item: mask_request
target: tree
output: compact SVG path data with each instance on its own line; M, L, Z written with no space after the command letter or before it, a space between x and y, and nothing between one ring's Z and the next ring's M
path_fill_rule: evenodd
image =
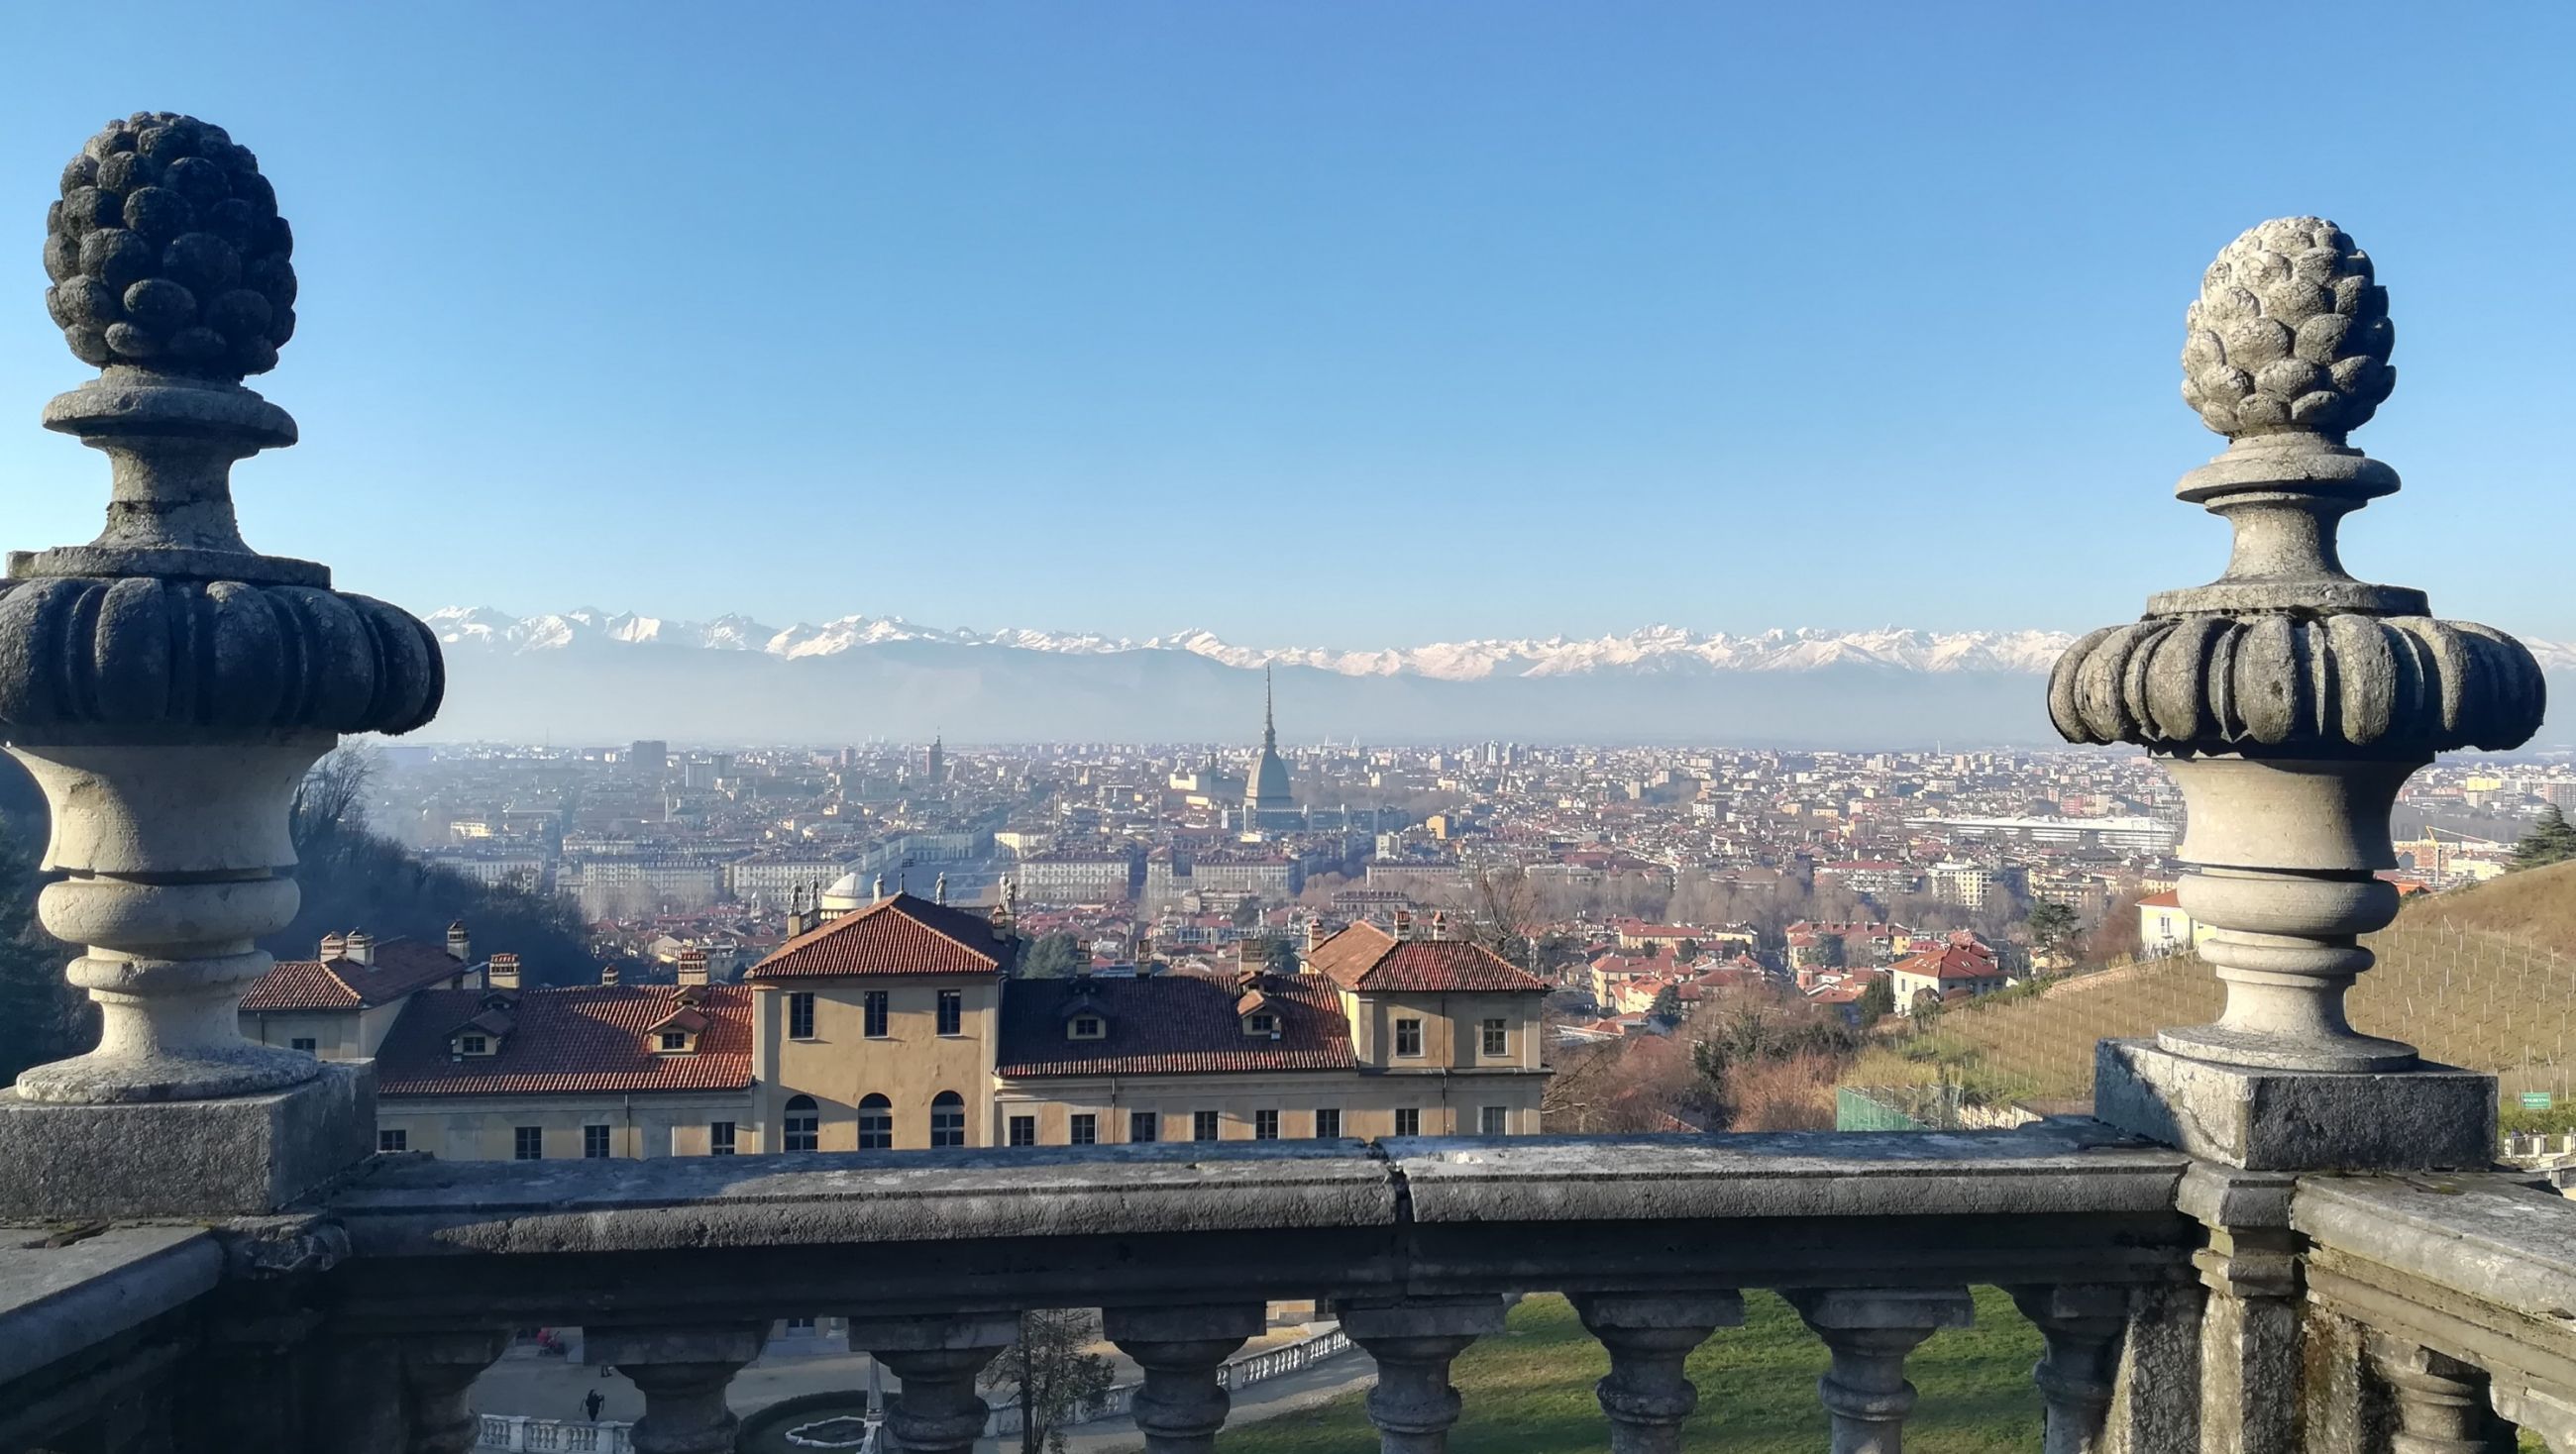
M1656 994L1649 1011L1649 1018L1668 1028L1678 1025L1685 1014L1676 986L1666 985Z
M1856 1010L1863 1025L1874 1024L1894 1012L1896 1008L1892 977L1883 974L1874 978L1865 986L1862 994L1856 1002Z
M1026 941L1018 960L1018 975L1024 978L1055 978L1070 975L1089 963L1089 956L1071 933L1059 931Z
M1261 901L1256 897L1246 896L1236 906L1231 917L1232 925L1238 929L1250 929L1260 922L1262 911Z
M1819 933L1814 936L1806 958L1808 965L1819 968L1836 969L1846 966L1848 958L1847 944L1843 936L1829 933Z
M1293 940L1286 938L1273 938L1267 941L1265 967L1269 973L1284 976L1293 976L1300 972L1300 954Z
M2576 825L2569 824L2558 804L2545 805L2534 828L2517 843L2511 868L2518 871L2576 859Z
M2024 921L2024 930L2035 961L2043 958L2055 960L2063 956L2078 927L2077 915L2069 905L2053 901L2040 900L2033 903Z
M1009 1390L1021 1413L1020 1454L1063 1453L1067 1443L1063 1431L1086 1406L1100 1399L1113 1384L1113 1361L1090 1350L1101 1330L1094 1314L1087 1310L1060 1309L1028 1311L1019 1317L1019 1339L983 1371L980 1382L988 1391Z

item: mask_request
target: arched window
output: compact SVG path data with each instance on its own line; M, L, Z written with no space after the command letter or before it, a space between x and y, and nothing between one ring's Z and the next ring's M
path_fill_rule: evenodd
M893 1114L891 1101L883 1094L869 1094L859 1102L857 1124L858 1150L883 1150L893 1148Z
M966 1146L964 1101L956 1092L942 1092L933 1099L930 1119L932 1148Z
M819 1107L812 1097L800 1094L792 1097L784 1104L783 1149L790 1152L819 1150Z

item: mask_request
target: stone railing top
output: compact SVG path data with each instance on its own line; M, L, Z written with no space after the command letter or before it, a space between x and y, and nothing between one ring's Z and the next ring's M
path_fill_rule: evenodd
M2188 1158L2083 1121L1980 1134L1817 1133L1676 1138L1563 1137L1240 1143L667 1159L449 1163L394 1158L328 1201L358 1256L557 1253L1044 1237L1288 1231L1508 1222L1714 1218L2168 1212Z
M96 1346L178 1308L213 1288L225 1272L225 1258L214 1236L200 1228L173 1226L112 1227L86 1236L61 1235L42 1228L0 1227L0 1387L70 1353Z
M2301 1180L2291 1205L2291 1226L2321 1247L2513 1313L2564 1333L2576 1334L2576 1203L2502 1175L2467 1176L2312 1177Z

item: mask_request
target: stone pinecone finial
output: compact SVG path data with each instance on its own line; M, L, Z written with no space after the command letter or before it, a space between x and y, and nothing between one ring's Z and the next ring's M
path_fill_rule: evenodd
M2394 343L2385 289L2375 283L2371 259L2333 222L2313 216L2268 220L2242 233L2222 250L2205 273L2200 296L2188 308L2182 395L2212 431L2235 438L2287 431L2310 431L2337 440L2369 420L2394 387L2395 373L2388 363Z
M225 129L173 112L140 112L104 127L63 169L60 199L48 209L45 249L49 310L75 356L97 368L128 363L164 372L233 381L272 369L295 327L292 233L252 152L232 142Z

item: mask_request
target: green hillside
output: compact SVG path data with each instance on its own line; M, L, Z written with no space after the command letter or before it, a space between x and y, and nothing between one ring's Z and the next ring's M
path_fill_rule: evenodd
M2526 1091L2550 1092L2557 1106L2547 1117L2508 1117L2520 1129L2576 1127L2576 1009L2564 947L2576 941L2576 863L2523 873L2409 904L2392 927L2365 939L2380 958L2348 997L2349 1015L2356 1028L2408 1040L2435 1060L2496 1073L2508 1108ZM2217 1015L2224 996L2208 965L2186 955L2068 979L2040 995L1954 1008L1932 1025L1864 1055L1842 1079L1850 1087L1956 1083L1974 1100L2089 1097L2095 1040L2147 1035L2160 1026L2203 1023Z

